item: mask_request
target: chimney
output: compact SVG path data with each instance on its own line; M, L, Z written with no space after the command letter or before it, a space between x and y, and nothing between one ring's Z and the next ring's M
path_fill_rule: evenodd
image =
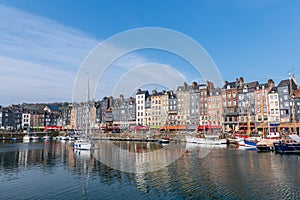
M270 89L274 87L274 81L271 79L269 79L268 82L268 88L270 88Z
M208 89L208 93L210 93L210 90L211 92L213 88L214 90L214 83L209 81L206 81L207 89Z
M195 88L197 86L197 82L193 81L195 82L192 82L192 88Z
M240 79L236 78L236 86L240 85L239 84L239 80Z
M184 89L187 89L188 85L185 81L184 84Z
M111 95L109 98L109 108L112 108L113 104L113 97Z
M240 77L240 83L243 84L244 82L244 78L242 77Z

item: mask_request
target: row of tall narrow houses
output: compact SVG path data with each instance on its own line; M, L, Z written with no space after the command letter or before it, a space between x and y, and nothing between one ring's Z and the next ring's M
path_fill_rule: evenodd
M0 107L0 126L2 129L17 130L24 130L30 128L38 130L46 129L80 129L87 126L87 114L90 113L90 123L94 129L105 131L125 131L137 130L136 127L164 131L192 131L216 133L221 132L248 132L283 131L292 132L299 129L300 101L300 89L293 75L289 79L283 80L276 86L273 80L269 79L266 83L260 83L257 81L246 82L242 76L231 82L225 81L223 88L214 87L214 84L208 81L204 84L200 84L192 81L191 85L184 83L174 91L158 91L154 90L150 93L146 90L138 89L134 97L125 98L122 94L118 98L106 97L99 101L91 101L87 103L72 103L32 104L13 105L6 107Z

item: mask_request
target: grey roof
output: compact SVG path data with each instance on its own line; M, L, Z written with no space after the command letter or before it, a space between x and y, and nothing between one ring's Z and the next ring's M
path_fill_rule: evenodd
M153 94L150 95L153 96L161 96L165 93L161 92L157 92Z
M278 88L276 87L274 87L270 89L269 93L277 93L278 92Z
M257 88L258 87L260 89L262 89L264 86L264 88L268 88L268 83L261 83L263 84L258 84Z
M248 88L250 88L254 87L254 88L258 85L259 85L258 81L254 81L252 82L244 83L246 84Z
M47 107L52 111L59 111L59 110L58 106L48 105Z
M291 86L290 85L290 80L288 79L287 79L280 81L280 82L277 87ZM293 79L291 79L292 83L293 89L297 89L297 86Z
M143 94L148 95L149 95L149 94L148 90L138 90L136 94L137 95Z
M223 89L227 89L228 85L230 86L230 90L232 88L236 88L237 87L236 82L237 81L232 81L234 82L226 82L224 85Z
M214 88L210 91L211 95L210 93L211 96L221 95L221 88Z

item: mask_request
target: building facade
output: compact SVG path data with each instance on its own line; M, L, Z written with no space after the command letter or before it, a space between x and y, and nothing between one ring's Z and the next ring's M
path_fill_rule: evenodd
M209 128L211 131L211 133L220 133L222 132L222 128L223 120L222 122L223 116L222 118L223 111L223 107L222 90L219 88L215 88L210 91L210 95L207 97L208 107L208 116Z
M239 130L238 125L239 110L238 109L238 92L237 88L239 84L239 80L238 79L234 82L227 82L226 80L222 90L223 108L223 130L227 132L232 132L237 131Z
M146 100L149 96L149 92L147 90L145 91L141 91L143 90L139 89L136 94L136 125L146 126L144 125L146 125L145 116L146 116L145 113Z
M246 83L245 84L243 78L240 78L239 84L237 88L238 90L238 99L239 115L238 119L239 123L239 130L245 132L249 130L253 130L255 127L255 115L256 117L255 108L255 95L254 95L256 88L260 85L257 81ZM248 130L248 126L250 126L249 128Z
M177 98L177 108L178 114L177 112L178 119L179 124L182 125L188 126L191 124L190 117L190 86L185 82L183 85L178 87L176 92Z

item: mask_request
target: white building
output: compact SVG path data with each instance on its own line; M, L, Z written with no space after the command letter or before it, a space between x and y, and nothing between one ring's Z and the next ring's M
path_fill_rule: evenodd
M146 114L145 109L146 103L146 99L149 95L149 92L147 91L143 91L140 89L139 89L136 94L136 125L141 125L145 126L146 124L146 119L145 121Z
M29 125L30 125L30 116L32 116L28 113L22 113L22 126L23 130L27 130Z

